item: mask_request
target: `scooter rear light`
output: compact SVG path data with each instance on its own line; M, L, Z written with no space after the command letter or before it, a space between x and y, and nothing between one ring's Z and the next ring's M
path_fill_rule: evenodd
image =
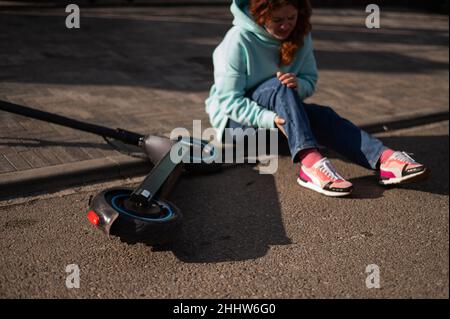
M95 211L92 210L88 212L87 217L91 224L98 226L100 219L98 215L97 215Z

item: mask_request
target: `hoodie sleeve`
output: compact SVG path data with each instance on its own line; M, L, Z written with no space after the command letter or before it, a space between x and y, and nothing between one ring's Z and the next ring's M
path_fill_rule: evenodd
M247 55L242 43L237 40L229 39L227 47L214 59L215 69L215 80L216 92L221 111L232 120L247 126L262 128L274 128L275 113L264 108L245 96L245 91L247 79Z
M316 85L318 78L317 70L317 66L313 50L312 40L311 33L305 38L303 51L304 56L302 57L303 61L302 65L298 73L297 79L299 84L298 87L298 91L299 95L302 100L307 98L313 95L315 90Z

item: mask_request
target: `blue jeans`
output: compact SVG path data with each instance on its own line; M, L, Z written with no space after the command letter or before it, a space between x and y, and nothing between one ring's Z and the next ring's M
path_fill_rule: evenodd
M298 153L304 149L327 147L339 153L353 162L371 169L376 169L381 155L386 148L381 141L373 137L349 121L339 116L332 108L315 104L307 104L301 101L296 89L291 89L284 85L276 77L268 80L248 92L246 96L252 99L261 106L274 112L286 121L283 127L288 137L287 141L293 161L298 162ZM228 128L248 128L230 119L228 123Z

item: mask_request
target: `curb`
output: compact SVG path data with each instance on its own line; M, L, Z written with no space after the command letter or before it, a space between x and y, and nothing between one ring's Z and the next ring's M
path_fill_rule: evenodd
M39 193L56 191L73 186L81 186L88 183L128 178L144 175L151 171L152 165L149 161L143 159L139 159L124 155L118 155L104 158L40 168L23 171L19 173L15 172L1 174L0 185L1 192L0 199L7 199L12 197L23 196ZM398 117L390 121L364 124L360 125L361 128L371 134L379 133L450 120L448 110L429 114L413 116ZM45 184L45 190L42 189Z
M25 196L34 193L50 192L60 190L72 186L80 186L88 183L105 181L143 175L149 172L153 165L147 160L134 158L124 155L119 155L103 158L90 160L74 163L70 163L28 170L19 173L15 172L1 174L0 185L1 194L0 199L6 199L15 196Z
M359 127L371 134L407 128L429 124L449 120L449 111L440 111L440 112L425 114L425 115L399 116L394 119L390 121L364 124Z

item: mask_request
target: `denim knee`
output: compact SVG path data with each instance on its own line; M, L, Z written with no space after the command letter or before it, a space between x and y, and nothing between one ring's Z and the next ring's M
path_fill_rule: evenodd
M273 94L286 93L285 89L289 89L284 85L280 81L277 77L273 77L263 82L249 91L247 95L256 97L269 91Z
M276 77L273 77L265 81L257 87L270 87L279 89L282 85L281 81Z

